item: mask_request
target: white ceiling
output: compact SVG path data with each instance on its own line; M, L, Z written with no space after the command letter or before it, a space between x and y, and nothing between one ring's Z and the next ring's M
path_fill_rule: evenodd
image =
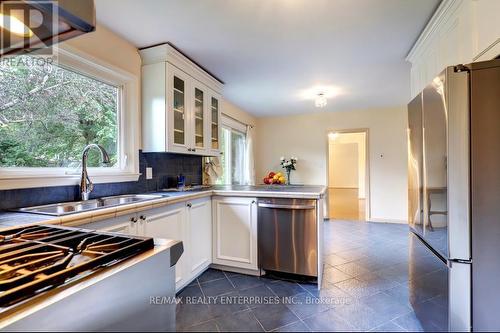
M338 95L329 99L324 111L337 111L364 108L392 106L406 104L409 98L409 65L404 58L435 9L440 0L140 0L96 0L98 22L104 25L139 47L143 47L169 41L225 82L225 97L240 107L257 116L279 115L318 111L311 100L305 99L306 90L318 86L329 86Z

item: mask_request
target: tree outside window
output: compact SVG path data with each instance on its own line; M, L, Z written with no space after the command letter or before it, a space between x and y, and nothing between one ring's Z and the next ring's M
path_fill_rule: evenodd
M48 64L39 65L29 63L28 56L22 56L16 63L0 62L0 167L76 167L80 164L82 150L87 144L94 143L102 145L108 152L112 161L111 166L116 165L118 160L118 109L120 88L56 65ZM89 166L99 167L99 152L93 152L89 157Z

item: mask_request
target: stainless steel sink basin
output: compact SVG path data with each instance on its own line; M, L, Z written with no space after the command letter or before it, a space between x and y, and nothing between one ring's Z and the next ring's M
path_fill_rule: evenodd
M112 207L127 204L162 198L162 195L137 195L125 195L105 197L102 198L84 201L60 203L38 206L17 209L16 211L21 212L56 216L60 216L104 208Z

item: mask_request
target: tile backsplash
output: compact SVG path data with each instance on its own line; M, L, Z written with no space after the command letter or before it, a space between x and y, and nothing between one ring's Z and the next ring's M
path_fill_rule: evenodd
M141 153L141 173L145 174L145 167L152 167L153 171L153 179L147 181L146 179L147 191L153 191L164 188L177 187L177 175L181 174L185 176L187 185L202 185L202 157L189 155L166 153Z
M186 185L192 184L194 185L202 183L202 157L188 155L168 153L144 153L140 151L139 154L141 176L138 181L130 182L95 184L94 190L91 195L91 198L116 195L149 192L158 190L163 188L174 187L177 185L177 174L183 174L186 178ZM61 186L38 188L3 190L0 191L0 210L4 210L21 207L40 205L57 202L74 201L79 200L79 186L72 185L70 186ZM153 178L149 180L145 179L146 167L151 167L153 170Z

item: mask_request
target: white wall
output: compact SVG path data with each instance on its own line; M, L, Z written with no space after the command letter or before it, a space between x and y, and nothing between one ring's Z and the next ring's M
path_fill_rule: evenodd
M369 178L370 198L370 220L375 221L401 222L407 220L407 140L406 136L407 118L406 106L392 108L357 110L341 112L322 112L280 117L270 117L258 118L258 133L256 162L257 166L257 179L259 183L268 171L280 169L279 160L280 156L289 156L294 155L299 158L296 171L293 171L291 177L292 183L327 185L328 131L354 129L368 129L369 143L368 147L370 170Z
M234 104L229 101L224 99L223 101L222 108L222 113L223 113L245 124L256 126L257 122L257 118L247 112L240 107Z

